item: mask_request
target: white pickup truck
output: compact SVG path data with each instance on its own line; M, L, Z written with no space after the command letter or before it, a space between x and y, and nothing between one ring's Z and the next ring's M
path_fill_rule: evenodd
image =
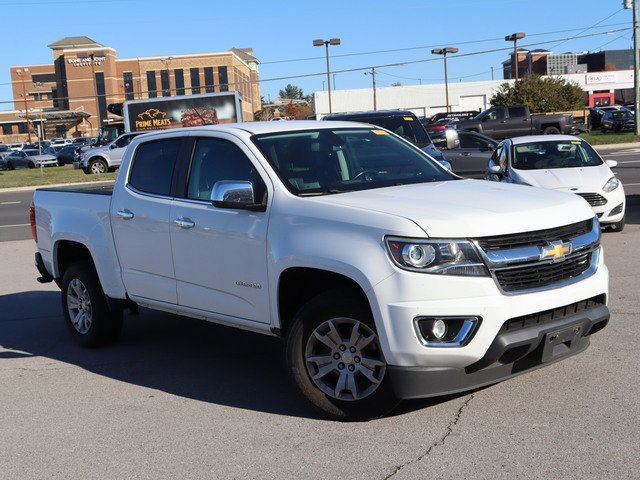
M131 141L113 189L38 189L30 217L37 243L36 264L43 282L55 280L62 290L63 313L72 335L84 345L99 345L116 338L125 310L142 306L283 337L291 376L303 396L331 418L370 418L385 414L401 399L442 395L491 384L585 350L591 335L608 324L608 271L603 262L599 222L587 203L576 195L516 185L458 178L415 146L379 127L347 122L296 121L235 124L174 130L142 135Z

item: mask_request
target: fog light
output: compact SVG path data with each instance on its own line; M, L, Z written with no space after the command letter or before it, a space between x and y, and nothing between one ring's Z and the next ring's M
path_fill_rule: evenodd
M433 322L431 330L433 335L435 339L441 340L445 335L447 328L446 323L441 319L437 319Z
M423 345L431 347L459 347L468 344L477 330L481 321L481 317L415 317L414 323L419 340Z

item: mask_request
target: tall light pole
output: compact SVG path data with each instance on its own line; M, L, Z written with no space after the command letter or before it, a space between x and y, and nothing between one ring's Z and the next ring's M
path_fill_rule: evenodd
M341 44L340 38L332 38L328 40L319 39L313 40L313 46L325 46L326 52L326 59L328 95L329 113L332 113L331 86L331 75L330 71L329 50L329 45L333 45L336 46Z
M376 111L377 109L377 100L376 79L376 74L375 67L371 67L371 72L364 72L365 75L371 75L372 79L373 99L373 110Z
M430 52L435 55L442 55L444 64L445 85L446 105L446 112L449 113L450 109L449 95L448 82L447 53L456 53L460 50L455 47L445 47L443 48L434 49Z
M39 154L41 154L42 145L42 141L45 137L44 132L44 128L42 114L42 106L40 112L40 123L39 127L38 136ZM34 87L36 92L36 100L41 100L39 89L43 86L43 82L33 82Z
M22 89L22 93L24 102L25 112L26 123L29 145L31 142L30 121L29 117L26 92L25 83L23 73L29 73L28 67L23 69L17 69L16 72L21 79Z
M167 57L162 59L163 63L165 64L165 68L167 72L168 79L169 85L169 96L171 96L171 88L170 73L170 69L169 69L171 61L173 60L173 56L169 56ZM164 95L164 90L163 92L163 97ZM212 87L213 90L213 84L211 87ZM205 87L206 89L206 84Z
M98 120L98 124L99 130L102 126L102 121L99 104L99 100L97 86L97 81L95 73L95 64L94 60L96 54L92 53L89 55L91 60L92 80L94 87L95 101Z
M519 64L517 54L517 44L518 40L526 37L526 34L523 32L517 32L512 34L505 36L505 41L512 41L514 46L514 63L515 63L513 71L514 71L514 77L516 81L519 79Z
M640 54L638 42L639 29L638 22L638 0L632 0L633 18L633 36L634 58L634 108L635 134L640 136L640 120L639 116L640 104ZM628 0L623 6L628 9Z

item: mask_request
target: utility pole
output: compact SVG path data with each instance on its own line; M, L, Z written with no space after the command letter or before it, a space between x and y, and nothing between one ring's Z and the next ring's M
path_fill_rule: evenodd
M491 70L491 80L494 80L494 68L492 65Z
M373 97L373 110L376 111L377 109L377 97L376 78L376 74L375 67L371 67L371 72L364 72L365 75L371 75L372 79Z
M331 85L331 75L330 71L329 50L329 45L333 45L336 46L341 44L341 40L338 38L331 38L330 40L326 40L320 39L313 40L313 46L325 46L326 50L326 64L327 72L326 70L327 79L328 95L329 113L332 114Z
M639 32L638 21L638 0L633 0L633 35L634 57L634 109L635 131L635 135L640 135L640 122L639 118L640 102L640 55L638 43L638 36Z
M28 139L29 145L31 142L30 121L29 117L27 99L26 93L25 84L23 73L28 73L30 69L26 68L24 70L20 69L16 69L16 73L20 76L21 80L23 97L25 110L26 125L27 129Z

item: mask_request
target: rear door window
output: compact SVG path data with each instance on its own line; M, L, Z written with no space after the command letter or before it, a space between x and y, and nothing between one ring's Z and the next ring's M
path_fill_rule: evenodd
M180 148L181 144L181 138L171 138L171 139L151 141L141 144L138 148L134 157L129 180L130 185L141 192L166 196L170 196L173 172Z

